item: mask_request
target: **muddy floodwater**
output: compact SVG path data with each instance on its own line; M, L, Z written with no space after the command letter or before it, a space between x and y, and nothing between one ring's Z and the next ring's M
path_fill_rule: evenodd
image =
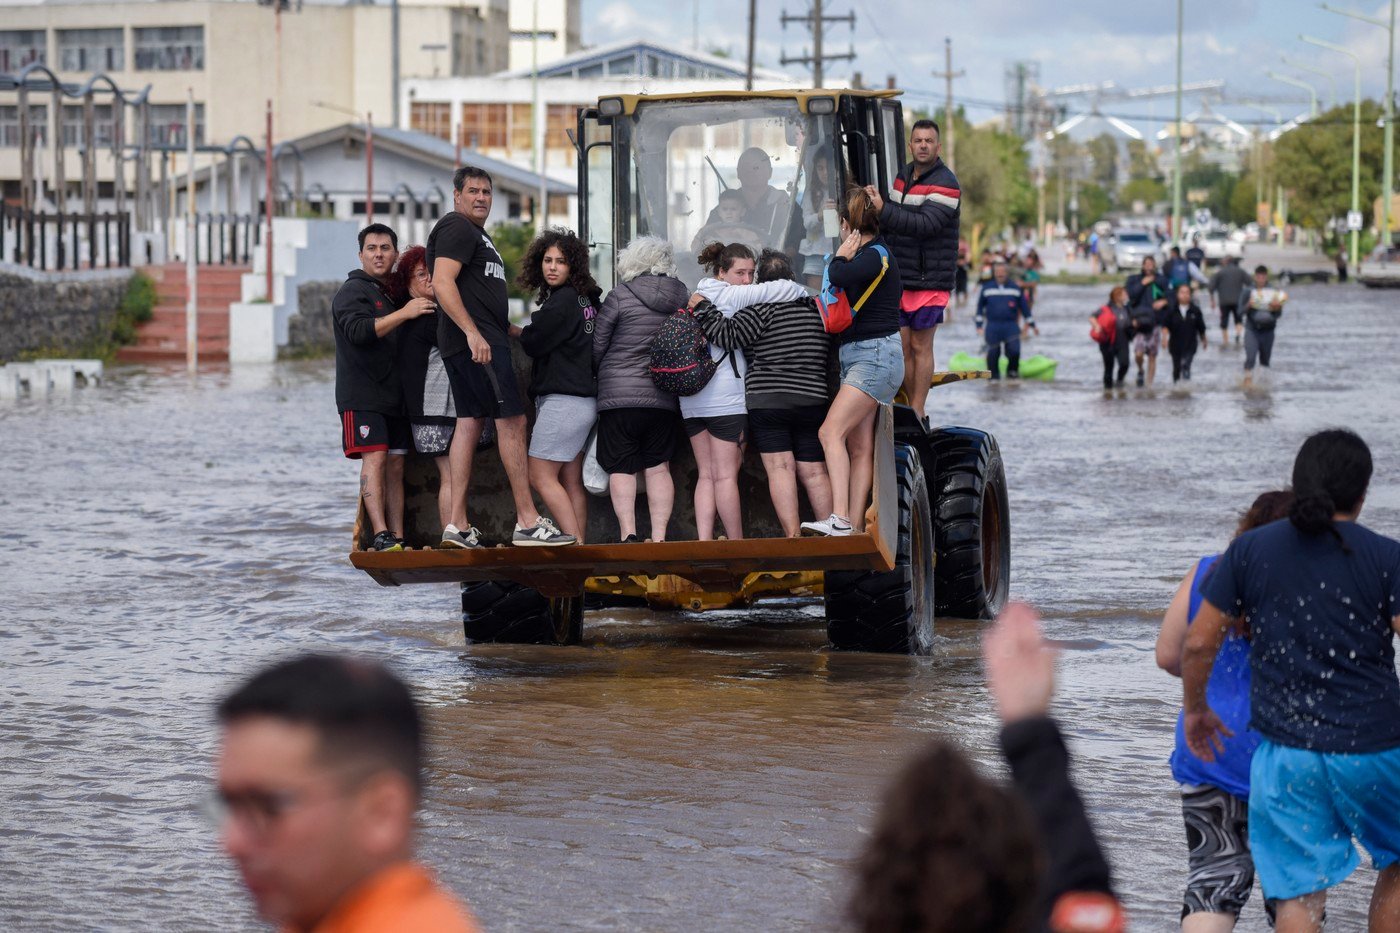
M836 655L825 650L820 606L796 601L708 615L618 610L588 614L582 648L464 647L453 586L381 588L347 564L357 470L340 456L328 362L206 372L193 384L180 370L110 368L107 383L60 398L0 402L0 928L188 930L258 926L198 804L211 788L212 702L256 664L303 649L359 651L392 662L418 689L429 708L432 750L421 850L491 930L840 929L851 857L863 841L879 790L904 756L933 736L947 736L996 769L994 717L980 679L978 624L941 620L935 657ZM1300 440L1322 426L1351 425L1371 444L1379 467L1363 520L1388 535L1400 535L1400 310L1394 292L1298 285L1278 331L1274 373L1250 393L1239 388L1241 349L1211 347L1198 355L1190 388L1172 389L1168 363L1155 388L1104 395L1087 319L1108 288L1043 287L1037 314L1045 335L1027 348L1061 360L1055 383L947 386L931 393L933 420L988 428L1001 440L1010 485L1014 596L1040 605L1063 652L1055 712L1067 730L1081 786L1138 930L1173 929L1186 867L1178 794L1167 767L1180 684L1154 667L1152 649L1161 612L1191 561L1224 546L1238 511L1258 492L1284 483ZM1373 873L1364 869L1334 893L1328 908L1334 930L1362 929ZM938 358L974 346L970 306L937 335ZM1266 930L1256 888L1240 930Z

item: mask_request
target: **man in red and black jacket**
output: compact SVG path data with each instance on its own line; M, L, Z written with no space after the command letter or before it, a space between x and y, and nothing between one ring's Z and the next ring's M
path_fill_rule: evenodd
M879 215L880 230L898 262L904 291L901 307L901 331L905 366L904 391L914 412L922 419L934 369L933 342L937 325L943 322L945 311L956 284L960 225L960 186L953 172L940 158L940 129L933 120L923 119L913 123L909 145L913 161L900 171L886 200L872 185L866 188Z

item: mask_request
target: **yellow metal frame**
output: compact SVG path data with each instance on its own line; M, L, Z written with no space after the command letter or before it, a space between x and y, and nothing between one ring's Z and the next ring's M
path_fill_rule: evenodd
M668 94L634 94L606 95L599 100L616 99L623 103L623 115L632 116L639 104L647 102L674 102L716 100L741 100L764 99L796 100L802 113L807 113L811 98L829 98L839 101L843 95L871 99L885 99L897 97L904 92L894 89L793 89L788 90L752 91L709 91Z

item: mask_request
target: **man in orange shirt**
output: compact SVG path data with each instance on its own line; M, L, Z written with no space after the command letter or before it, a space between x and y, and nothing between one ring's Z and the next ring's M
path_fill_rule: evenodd
M309 655L264 669L227 698L217 707L222 733L216 800L224 846L237 865L261 917L297 933L379 933L406 930L476 933L477 926L469 911L412 859L414 814L421 800L421 716L407 686L380 665L343 658Z

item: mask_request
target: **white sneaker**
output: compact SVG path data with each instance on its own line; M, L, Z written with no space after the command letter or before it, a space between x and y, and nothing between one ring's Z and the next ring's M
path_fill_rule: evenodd
M441 538L440 547L453 547L470 549L482 547L478 528L470 525L465 532L461 531L454 525L449 523L445 528Z
M516 524L512 540L512 545L527 547L547 547L571 545L578 541L574 536L562 533L550 519L541 515L534 526L530 530Z
M801 526L801 531L804 535L825 536L849 536L853 530L850 522L833 513L827 520L821 521L804 522Z

